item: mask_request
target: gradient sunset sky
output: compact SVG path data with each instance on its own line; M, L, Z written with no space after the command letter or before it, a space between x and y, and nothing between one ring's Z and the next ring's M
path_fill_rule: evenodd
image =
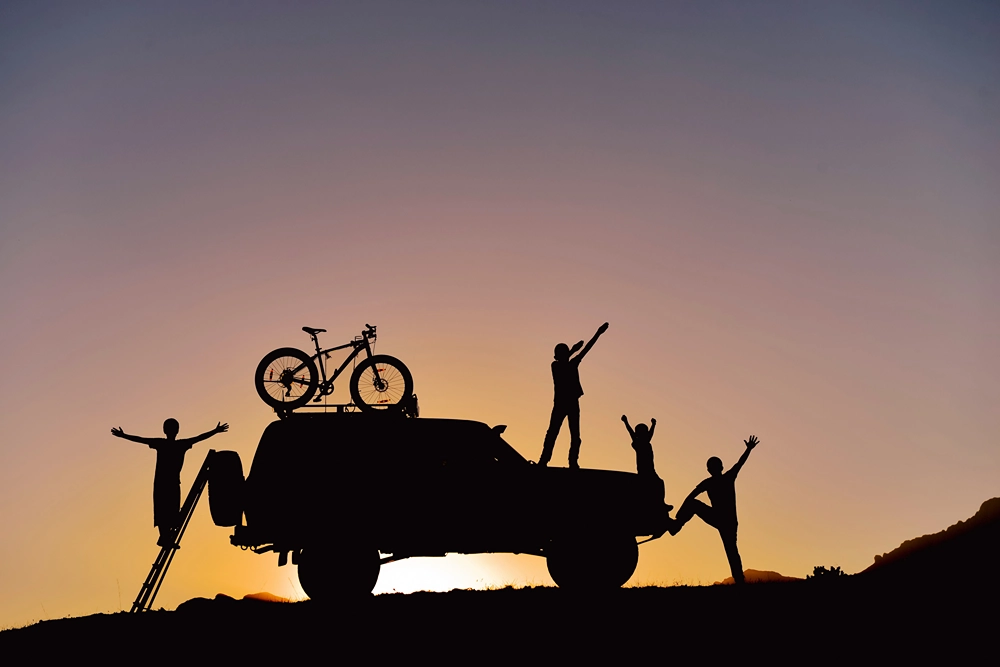
M712 454L731 466L751 432L762 440L738 479L740 547L745 567L804 577L817 564L857 572L902 541L964 520L1000 489L1000 5L990 2L573 2L518 3L6 2L0 5L0 381L0 628L46 618L128 609L156 553L151 497L154 452L110 435L111 426L154 437L167 417L179 419L183 438L228 421L232 429L189 452L183 478L185 492L209 447L237 450L248 468L262 430L275 416L256 396L251 378L259 358L276 347L309 345L301 325L326 328L325 343L344 343L368 322L379 327L378 351L401 358L412 371L423 414L509 425L504 437L526 457L537 460L551 406L552 346L588 338L604 320L612 326L582 364L582 466L634 471L634 455L619 416L656 421L655 465L675 506L700 479ZM156 604L171 608L190 597L258 592L302 598L293 568L235 548L200 506ZM385 566L376 592L552 583L540 557L486 554L406 561ZM633 584L711 583L729 575L719 534L696 520L678 536L643 545ZM562 433L553 462L564 465L569 435Z

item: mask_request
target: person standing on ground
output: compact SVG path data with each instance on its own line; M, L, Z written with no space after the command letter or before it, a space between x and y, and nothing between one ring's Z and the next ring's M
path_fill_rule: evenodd
M565 343L558 344L554 351L554 360L551 365L554 385L554 402L549 425L544 441L543 450L538 462L539 466L546 466L551 458L555 442L564 419L568 419L571 438L569 454L569 467L574 469L579 468L578 461L581 441L579 427L579 418L580 414L579 399L584 393L579 379L579 363L591 349L598 339L608 328L609 324L605 322L585 346L581 340L570 349ZM571 356L582 347L584 347L576 357Z
M163 424L163 431L167 438L149 438L127 434L119 427L111 428L112 435L146 445L157 452L154 477L153 503L154 507L154 524L159 530L158 546L178 548L173 534L176 529L180 505L180 475L186 451L195 444L216 434L228 431L229 426L220 422L212 430L191 438L178 440L179 424L176 419L168 418Z
M760 443L755 435L751 435L744 443L746 448L739 460L731 469L723 473L723 462L717 457L710 457L707 462L707 468L711 476L700 483L685 499L668 529L671 535L676 535L692 516L698 515L704 522L719 530L735 584L744 584L744 579L742 563L737 546L737 520L735 486L736 477L752 451ZM695 498L703 492L707 494L712 504L710 506Z

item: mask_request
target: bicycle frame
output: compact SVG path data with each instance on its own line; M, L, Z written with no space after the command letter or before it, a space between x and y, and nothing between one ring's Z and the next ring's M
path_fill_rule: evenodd
M317 388L318 396L325 396L334 392L333 383L353 360L364 350L369 358L373 356L369 339L375 340L375 328L372 327L362 333L359 340L354 340L342 345L324 349L320 348L317 334L310 334L317 352L309 360L316 360L322 379ZM330 353L347 348L353 348L353 351L333 373L328 379L326 370L325 360L329 358ZM381 382L377 367L373 369L377 382ZM295 372L301 370L301 365Z

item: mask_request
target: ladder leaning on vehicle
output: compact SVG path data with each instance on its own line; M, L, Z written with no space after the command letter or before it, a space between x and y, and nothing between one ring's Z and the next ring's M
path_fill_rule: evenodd
M131 608L131 613L135 613L147 611L151 608L161 585L164 579L196 506L209 480L210 463L216 451L210 449L181 508L171 542L162 546L158 555Z

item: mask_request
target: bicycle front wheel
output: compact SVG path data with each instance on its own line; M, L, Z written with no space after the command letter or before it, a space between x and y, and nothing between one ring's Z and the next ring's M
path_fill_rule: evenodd
M413 382L411 373L401 361L388 355L375 355L366 359L357 365L350 380L350 392L354 404L362 410L370 410L376 408L398 408L409 399L413 391Z
M271 407L280 410L292 410L308 403L317 389L319 376L314 361L304 352L294 348L280 348L266 355L258 365L255 375L255 386L261 399Z

